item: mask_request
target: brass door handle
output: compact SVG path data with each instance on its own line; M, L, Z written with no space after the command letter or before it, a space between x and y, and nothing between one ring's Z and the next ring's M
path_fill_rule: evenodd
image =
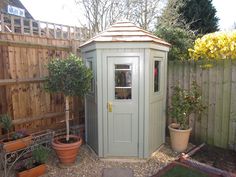
M108 112L112 112L112 102L108 102L107 104Z

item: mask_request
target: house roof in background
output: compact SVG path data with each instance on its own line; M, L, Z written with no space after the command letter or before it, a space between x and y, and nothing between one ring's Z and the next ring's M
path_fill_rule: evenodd
M25 10L25 17L27 18L34 19L33 17L21 2L20 0L0 0L0 11L4 13L7 13L7 5L9 5L17 7Z
M121 21L123 22L118 22L106 30L102 32L96 36L92 38L80 46L81 47L93 42L154 42L154 43L170 47L172 45L163 40L164 39L159 38L151 33L142 29L138 27L132 23L127 21Z

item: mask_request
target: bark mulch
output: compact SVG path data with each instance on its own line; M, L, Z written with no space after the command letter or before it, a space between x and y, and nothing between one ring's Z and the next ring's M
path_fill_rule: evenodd
M191 158L198 161L223 170L234 173L236 173L236 152L231 150L228 150L212 146L206 145L203 147L192 156Z

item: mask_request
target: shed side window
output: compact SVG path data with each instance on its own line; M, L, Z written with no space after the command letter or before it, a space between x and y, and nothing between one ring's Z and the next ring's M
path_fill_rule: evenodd
M160 89L160 61L155 60L154 63L154 71L153 69L154 73L153 72L154 75L154 92L158 92Z
M87 61L87 68L91 69L93 73L93 64L91 60L89 61ZM94 93L94 79L91 79L91 84L90 93Z

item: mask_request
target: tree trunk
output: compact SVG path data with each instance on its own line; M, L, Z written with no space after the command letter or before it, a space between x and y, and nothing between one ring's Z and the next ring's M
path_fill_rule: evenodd
M67 97L65 98L66 100L66 104L65 102L66 106L66 141L69 141L69 96L65 96Z

